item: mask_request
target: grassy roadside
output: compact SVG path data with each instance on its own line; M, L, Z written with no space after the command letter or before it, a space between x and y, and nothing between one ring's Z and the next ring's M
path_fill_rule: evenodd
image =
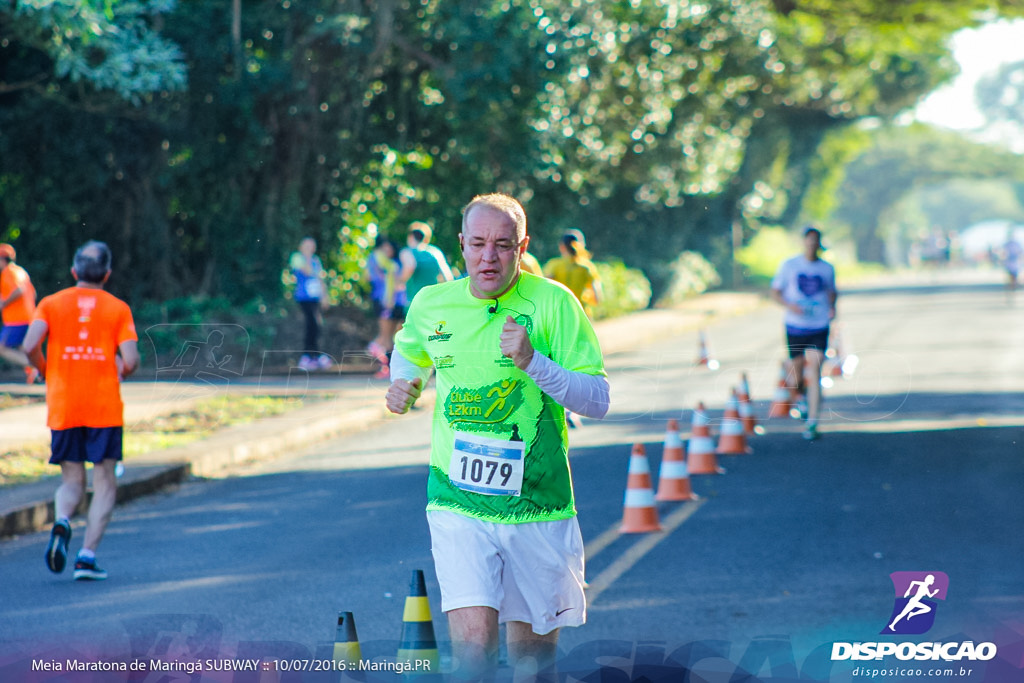
M41 395L37 396L20 394L12 394L4 392L0 392L0 410L38 403L45 402L45 397Z
M131 457L180 446L206 438L220 429L286 413L323 398L316 395L300 397L260 396L229 396L213 397L196 403L190 410L175 412L126 426L124 438L124 457L127 462ZM57 472L56 468L48 464L49 444L37 444L0 455L0 486L28 483ZM5 404L0 397L0 407L11 407L17 403Z

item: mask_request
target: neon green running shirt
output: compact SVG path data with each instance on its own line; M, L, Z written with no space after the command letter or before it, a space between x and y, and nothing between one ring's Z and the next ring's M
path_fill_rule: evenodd
M395 349L419 367L435 366L437 400L434 410L430 471L428 481L428 510L448 510L492 522L515 523L567 519L576 515L568 458L568 436L563 408L541 390L528 375L500 353L500 333L508 315L527 328L533 348L567 370L604 376L603 360L594 329L574 295L566 288L545 278L523 272L515 287L498 299L496 312L489 312L496 300L473 297L467 278L424 288L411 304L404 326L395 339ZM509 494L508 488L516 487L517 475L522 474L522 487ZM495 457L474 458L474 452L489 453ZM457 468L449 477L450 466Z

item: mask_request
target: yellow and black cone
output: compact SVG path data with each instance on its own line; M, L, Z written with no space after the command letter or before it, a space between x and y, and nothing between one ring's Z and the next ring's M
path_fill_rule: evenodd
M337 628L333 651L333 661L338 662L345 662L345 670L355 669L361 658L361 649L357 634L352 612L338 612Z
M409 595L406 600L404 609L402 638L395 662L408 663L408 673L413 675L436 674L440 673L438 648L432 621L429 603L426 591L424 574L422 570L414 570L411 581Z

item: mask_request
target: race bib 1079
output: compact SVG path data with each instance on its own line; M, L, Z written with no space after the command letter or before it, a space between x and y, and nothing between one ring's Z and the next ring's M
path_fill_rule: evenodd
M454 485L461 489L486 495L519 496L522 488L524 469L525 443L520 441L504 441L455 431L453 452L449 467L449 478Z

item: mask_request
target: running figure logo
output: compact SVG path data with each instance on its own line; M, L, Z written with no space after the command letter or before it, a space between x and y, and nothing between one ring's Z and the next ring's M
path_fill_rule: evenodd
M893 583L896 597L893 610L888 624L881 634L894 634L913 635L926 633L933 626L937 604L936 600L945 600L950 578L945 573L936 571L929 572L895 572L890 575Z

